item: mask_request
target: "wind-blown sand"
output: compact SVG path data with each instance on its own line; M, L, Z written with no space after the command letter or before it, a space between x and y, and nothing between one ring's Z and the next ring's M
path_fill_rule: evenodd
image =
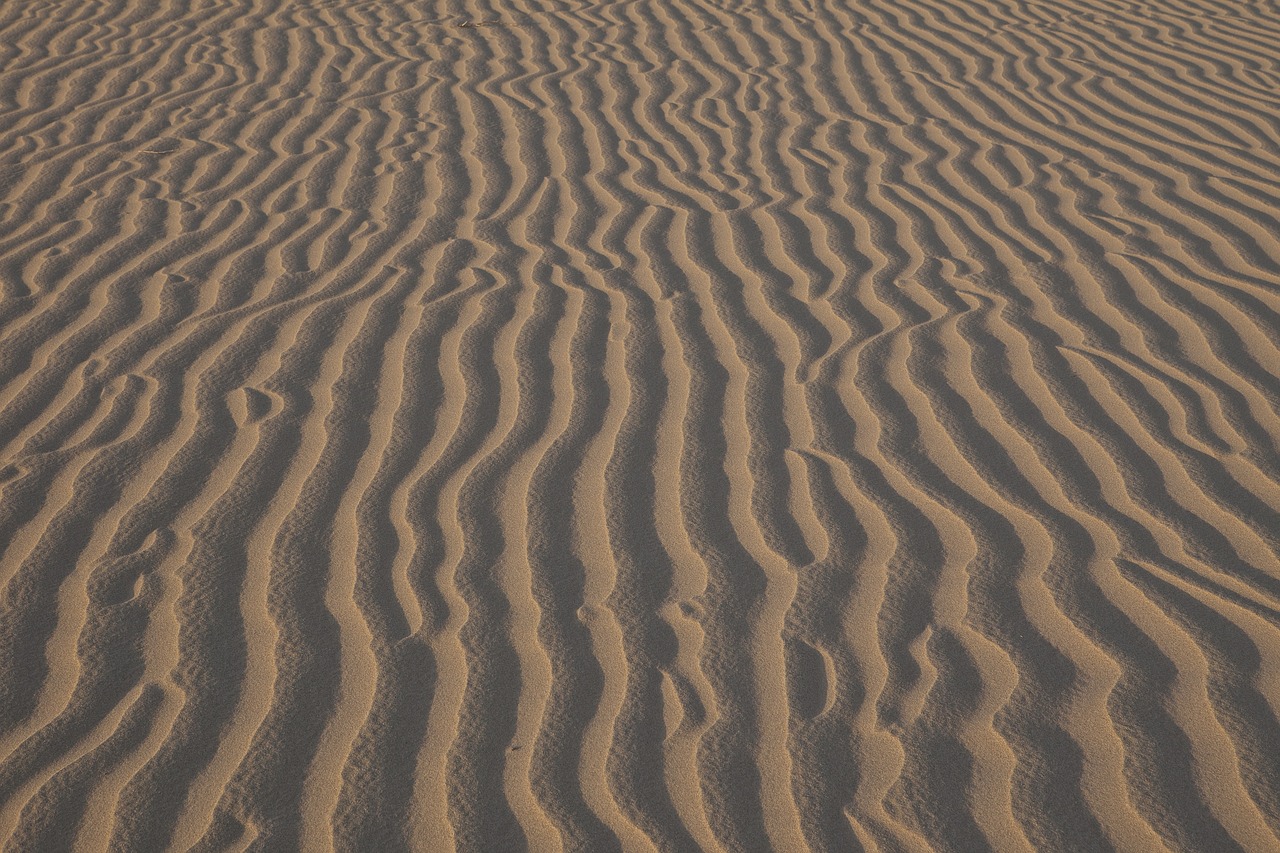
M886 851L1280 850L1280 12L1274 0L604 0L4 0L0 17L0 830L13 851Z

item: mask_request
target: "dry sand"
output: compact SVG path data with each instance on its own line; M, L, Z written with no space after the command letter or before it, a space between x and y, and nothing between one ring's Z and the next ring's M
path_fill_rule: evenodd
M514 0L3 0L0 30L0 833L13 851L885 851L1275 851L1280 845L1280 19L1276 0Z

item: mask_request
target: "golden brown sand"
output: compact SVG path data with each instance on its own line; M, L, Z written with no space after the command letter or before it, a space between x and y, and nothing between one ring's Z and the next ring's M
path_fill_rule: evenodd
M883 851L1280 850L1280 9L1265 0L3 0L0 24L0 833L13 851Z

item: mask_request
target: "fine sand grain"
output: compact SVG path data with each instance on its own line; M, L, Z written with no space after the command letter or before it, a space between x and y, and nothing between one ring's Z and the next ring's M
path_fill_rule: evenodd
M0 834L10 851L803 851L1280 851L1280 6L1261 0L2 0L0 21Z

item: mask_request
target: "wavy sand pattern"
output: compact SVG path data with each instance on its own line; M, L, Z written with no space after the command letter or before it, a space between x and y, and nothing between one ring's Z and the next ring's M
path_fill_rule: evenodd
M1280 10L1274 0L514 0L5 0L0 6L0 827L10 851L632 851L1266 851L1280 849Z

